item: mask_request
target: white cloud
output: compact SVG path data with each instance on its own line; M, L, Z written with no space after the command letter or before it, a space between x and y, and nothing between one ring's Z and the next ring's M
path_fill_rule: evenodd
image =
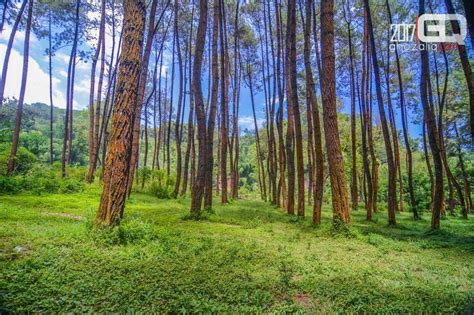
M0 34L0 40L3 40L7 42L9 40L12 28L12 26L7 24L8 25L4 25L4 29ZM16 30L18 31L15 34L14 44L16 44L23 43L25 38L25 31ZM30 41L30 43L34 43L38 42L37 38L34 36L33 32L31 32Z
M239 117L238 124L239 122L239 127L244 129L246 128L250 130L254 130L254 121L253 116L241 116L243 117ZM257 125L259 129L262 128L265 122L265 119L259 118L257 118Z
M90 78L86 78L88 79L84 79L76 83L75 84L75 91L82 92L89 94L90 90ZM97 89L97 85L96 83L96 87Z
M44 71L41 68L37 61L30 55L29 59L27 83L25 97L25 103L41 102L49 104L49 75ZM9 61L7 77L5 89L5 97L13 97L18 98L21 84L23 57L16 49L12 49ZM53 99L55 106L64 108L66 104L66 98L63 92L59 87L61 80L53 76ZM6 49L6 44L0 44L0 60L3 60Z
M67 55L63 53L60 52L55 54L54 58L58 58L61 62L67 65L69 62L70 56Z

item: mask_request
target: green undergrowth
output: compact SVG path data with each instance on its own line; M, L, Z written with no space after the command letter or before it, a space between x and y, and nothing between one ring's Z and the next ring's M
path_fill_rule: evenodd
M114 229L96 230L92 224L99 199L99 188L93 184L79 193L64 195L57 194L0 196L0 311L55 313L59 312L254 313L332 313L346 312L391 313L463 313L473 309L474 283L474 221L449 216L441 222L442 230L429 233L430 217L426 212L421 220L413 221L409 212L397 215L397 227L387 227L386 213L375 213L373 222L366 222L364 209L352 212L352 223L341 233L335 233L332 223L330 208L323 208L322 224L316 228L308 218L291 217L270 205L259 201L233 201L224 206L216 204L212 211L205 212L199 220L189 219L189 199L163 200L144 194L133 194L127 205L124 222Z

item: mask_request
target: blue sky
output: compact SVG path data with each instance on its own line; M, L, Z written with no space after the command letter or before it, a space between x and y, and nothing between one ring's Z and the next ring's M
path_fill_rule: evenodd
M32 34L31 40L28 78L25 99L26 103L40 102L49 104L49 90L48 59L45 53L48 44L47 39L39 40ZM55 106L64 108L66 103L66 91L67 67L71 47L63 47L53 58L53 97ZM20 87L23 53L24 31L18 31L15 40L9 64L5 93L6 97L18 97ZM90 82L90 62L82 62L77 63L74 96L74 109L86 109L88 105ZM253 130L253 122L249 90L244 82L241 91L239 121L240 128ZM262 90L255 94L258 124L262 125L265 119L264 108L264 96ZM0 59L3 63L6 46L12 26L8 25L0 35ZM165 70L169 71L168 75L171 75L171 43L165 52L165 62L162 76L165 77ZM421 132L421 126L409 123L410 134L415 137L419 136ZM342 111L350 114L350 103L348 98L342 98L344 104ZM111 35L106 36L107 53L111 51ZM401 121L396 108L396 121L398 129L401 130ZM203 81L204 95L207 95L207 79ZM82 48L88 49L95 44L86 42ZM178 85L175 80L175 100ZM374 103L374 115L378 113L376 105ZM177 69L174 79L177 80Z
M48 58L45 52L48 46L47 38L39 40L32 34L31 39L28 77L25 98L26 103L40 102L49 104L49 89ZM53 58L53 97L54 105L65 109L66 99L67 70L71 46L67 46L58 51ZM25 33L19 30L16 35L9 63L5 92L5 96L18 98L22 72L23 48ZM74 109L83 109L88 107L90 83L90 62L81 62L77 62L74 96ZM253 122L249 92L244 86L241 95L239 119L241 128L253 129ZM0 35L0 59L3 64L6 47L11 31L11 25L7 25ZM260 125L264 120L263 92L256 95L257 116ZM171 76L171 47L167 47L162 74L163 78L167 70ZM111 49L111 35L106 37L108 59ZM178 87L177 80L177 69L175 69L175 100ZM88 49L95 43L87 43L81 48ZM207 79L202 87L207 90ZM203 95L208 95L206 90Z

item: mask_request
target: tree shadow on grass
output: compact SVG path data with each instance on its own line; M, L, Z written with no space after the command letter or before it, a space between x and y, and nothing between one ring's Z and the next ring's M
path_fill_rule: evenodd
M375 234L394 241L412 242L420 247L424 249L447 248L457 248L474 253L474 236L469 234L463 233L464 229L457 231L451 230L456 227L446 227L436 231L429 230L428 227L421 228L418 226L409 226L409 222L404 222L393 227L377 225L373 225L357 226L358 230L364 235Z

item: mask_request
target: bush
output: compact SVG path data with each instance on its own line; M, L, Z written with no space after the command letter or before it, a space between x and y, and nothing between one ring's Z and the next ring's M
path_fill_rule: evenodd
M80 192L84 190L84 182L71 178L66 178L61 181L59 189L59 193L69 193Z
M138 169L138 174L140 182L145 182L145 183L149 181L149 180L152 176L153 172L151 168L149 167L143 167Z
M60 174L60 170L57 170L55 166L40 164L35 164L27 173L20 175L8 176L0 176L0 194L11 194L28 191L38 194L45 193L71 193L83 191L85 185L83 181L83 170L80 168L70 168L68 174L71 174L71 177L62 178Z
M36 156L25 148L20 146L17 151L17 154L15 158L15 165L14 174L23 174L30 170L34 164L37 160ZM0 147L0 176L7 176L7 166L11 150L11 144L2 144Z
M130 220L124 220L120 225L113 227L96 228L95 226L91 225L91 236L94 242L103 246L110 246L132 244L147 242L155 238L154 230L152 225L137 219L132 219Z
M21 178L13 177L0 176L0 193L13 194L20 192L22 189L22 185L20 179Z
M171 199L174 191L175 181L173 177L167 176L165 172L161 170L152 171L152 180L148 187L148 192L153 195L160 199Z
M33 191L39 194L43 192L53 193L58 192L61 182L60 178L57 178L55 171L50 166L40 165L36 165L23 177L25 184L23 189Z

